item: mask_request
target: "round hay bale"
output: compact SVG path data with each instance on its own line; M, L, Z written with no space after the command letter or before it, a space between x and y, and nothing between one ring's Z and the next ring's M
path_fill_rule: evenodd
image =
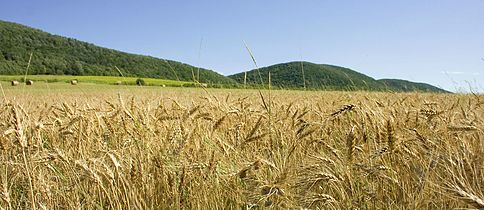
M165 87L167 86L164 84L160 86Z
M122 85L122 81L117 81L116 80L115 85Z
M26 83L26 85L33 85L33 81L31 80L27 80Z
M72 80L70 81L71 85L77 85L78 83L78 81L76 80Z
M18 81L14 80L12 80L11 83L12 86L18 86L20 83Z

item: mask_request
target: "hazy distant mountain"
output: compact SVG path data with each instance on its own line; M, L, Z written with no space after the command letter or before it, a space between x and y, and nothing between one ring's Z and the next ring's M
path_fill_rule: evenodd
M418 90L416 91L435 92L450 92L440 88L424 83L418 83L405 80L395 79L380 79L376 81L378 81L386 87L393 90L394 91L401 91L405 92L412 91Z
M33 56L29 70L29 74L76 75L103 75L118 76L120 75L115 66L119 68L125 76L133 76L159 78L186 81L192 81L194 76L198 78L197 67L170 60L165 60L147 56L131 54L119 51L101 47L85 42L50 34L33 28L10 22L0 21L0 74L24 74L29 58L30 53L33 52ZM211 83L235 83L233 80L226 77L213 71L204 69L200 69L200 82Z
M306 62L295 61L293 62L278 64L248 71L246 75L244 72L228 76L242 84L244 83L244 77L246 77L246 83L250 85L261 84L261 79L263 84L268 84L269 71L271 74L271 85L284 88L304 88L304 84L309 89L345 90L369 90L392 91L413 91L436 92L448 92L444 90L424 83L415 83L407 81L386 79L382 80L376 80L370 77L350 69L332 65L321 64L317 64ZM303 69L304 71L304 79L303 78Z

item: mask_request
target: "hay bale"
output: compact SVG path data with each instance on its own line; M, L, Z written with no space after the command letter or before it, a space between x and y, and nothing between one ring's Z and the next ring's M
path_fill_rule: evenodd
M33 85L33 81L31 80L27 80L26 83L26 85Z
M12 80L11 83L12 86L18 86L20 83L18 81L14 80Z
M117 81L116 80L115 85L122 85L122 81Z
M76 80L72 80L70 81L71 85L77 85L78 83L78 81Z
M167 86L164 84L160 86L165 87Z

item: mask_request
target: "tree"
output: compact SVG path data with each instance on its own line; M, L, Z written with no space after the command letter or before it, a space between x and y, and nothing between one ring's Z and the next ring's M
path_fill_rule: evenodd
M83 75L84 73L83 65L79 61L75 61L75 62L71 64L70 69L71 67L71 74L74 75Z

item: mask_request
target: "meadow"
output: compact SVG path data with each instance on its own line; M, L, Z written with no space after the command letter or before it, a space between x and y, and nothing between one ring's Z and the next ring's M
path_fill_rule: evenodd
M127 77L105 76L83 76L61 75L30 75L26 76L16 75L0 75L0 81L9 81L16 80L18 81L31 80L35 82L43 82L52 83L63 82L68 83L72 80L76 80L81 83L96 84L118 84L136 85L136 80L139 78L133 77ZM146 85L151 86L171 86L175 87L184 86L196 86L193 82L180 81L174 80L158 79L154 78L140 78L145 81Z
M475 94L443 94L421 93L361 92L219 89L122 86L82 83L72 86L62 82L46 83L38 82L31 86L22 85L13 87L1 81L0 110L0 209L295 209L469 209L484 208L484 96Z

